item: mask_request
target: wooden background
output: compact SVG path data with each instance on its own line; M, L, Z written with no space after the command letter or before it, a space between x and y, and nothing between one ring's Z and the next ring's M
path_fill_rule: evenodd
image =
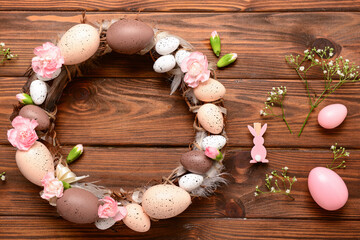
M8 180L0 183L0 239L43 239L47 238L86 239L119 238L124 239L261 239L265 238L338 239L359 239L360 233L360 111L360 84L347 84L321 104L319 108L332 103L344 103L349 112L345 122L336 130L323 130L317 123L316 117L319 109L313 114L301 138L289 134L284 124L274 119L263 119L259 116L267 91L274 86L286 85L289 92L285 103L288 119L294 131L298 132L309 108L303 87L293 70L289 69L283 59L286 54L300 54L319 38L327 38L336 46L337 54L360 63L360 1L276 0L236 0L220 1L208 0L156 1L152 0L134 1L92 0L88 1L30 0L18 1L0 0L0 42L5 42L19 57L0 66L0 171L6 171ZM230 140L226 160L227 171L233 175L231 183L209 199L195 200L186 212L175 218L152 223L151 230L144 234L134 232L119 224L106 231L97 230L94 225L75 225L60 218L53 207L39 197L40 188L31 184L19 173L14 159L15 149L7 142L6 131L10 126L8 119L16 96L25 81L23 75L33 56L33 48L56 37L78 22L84 9L89 20L137 17L152 26L170 31L188 40L211 60L217 61L209 47L208 38L214 29L221 34L223 53L236 52L239 57L235 64L225 70L217 71L218 77L227 89L225 104L229 111L227 129ZM132 188L145 184L148 180L166 175L177 166L181 154L185 152L194 135L192 128L193 118L179 94L169 96L170 83L161 75L152 72L152 61L149 57L127 56L112 53L105 57L99 66L68 86L58 107L57 132L66 152L74 144L81 143L85 145L85 155L71 167L78 175L91 174L89 181L101 180L100 184L114 188ZM332 156L329 147L336 142L351 152L346 169L337 171L347 184L350 198L342 210L328 212L318 207L309 194L307 186L307 177L310 170L317 166L327 166ZM254 198L255 185L263 186L265 173L285 166L289 167L291 176L299 178L293 189L294 202L283 196L263 196ZM256 121L269 124L265 139L270 164L249 165L252 137L245 126ZM316 90L321 91L321 75L313 74L311 83Z

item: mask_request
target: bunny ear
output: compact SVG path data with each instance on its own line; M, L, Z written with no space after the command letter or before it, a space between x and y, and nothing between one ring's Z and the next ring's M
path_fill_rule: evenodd
M249 125L248 124L248 128L251 134L255 137L256 135L255 129Z
M267 123L265 123L261 129L260 136L262 136L265 132L267 129Z

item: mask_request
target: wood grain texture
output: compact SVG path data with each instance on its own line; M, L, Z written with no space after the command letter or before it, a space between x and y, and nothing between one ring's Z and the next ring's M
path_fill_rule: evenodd
M208 199L195 199L189 209L179 216L186 218L263 218L312 219L324 218L336 220L343 219L360 219L360 191L358 187L360 183L360 162L360 151L351 151L351 157L347 159L347 169L337 171L343 178L349 190L349 199L345 207L338 211L326 211L317 206L308 193L307 178L309 171L316 166L325 166L331 162L332 155L330 151L310 150L281 150L269 149L268 157L270 165L254 165L249 163L250 157L250 149L230 148L227 153L225 163L228 172L233 176L229 178L229 184L220 189L215 196ZM187 148L107 148L103 147L95 148L85 146L85 155L75 163L71 165L71 169L78 175L90 174L89 182L100 180L98 184L115 189L123 188L129 190L143 185L152 179L159 180L163 176L167 176L178 165L181 154L186 152ZM8 181L6 183L0 182L0 215L13 216L31 215L32 216L43 215L57 217L56 209L39 197L40 188L27 181L21 174L17 168L14 160L15 150L11 147L0 145L2 169L7 172ZM287 197L280 195L254 197L255 186L259 185L261 189L265 189L264 182L265 174L275 170L281 170L285 165L289 168L290 176L296 175L298 181L293 187L293 195L296 200L292 201ZM70 151L68 147L64 149L64 153Z
M224 71L219 70L217 74L219 79L227 78L248 79L298 79L296 73L285 64L284 56L288 54L299 54L312 45L317 38L325 38L330 40L339 48L336 56L341 55L355 62L360 58L360 36L356 30L360 23L360 13L337 13L335 18L333 13L234 13L230 15L226 13L144 13L139 15L123 13L89 13L87 17L89 21L94 21L101 19L110 19L122 17L134 18L136 17L154 27L167 30L184 38L194 45L197 49L207 55L210 61L218 61L210 49L209 42L210 33L215 29L219 31L222 41L222 53L236 52L238 56L237 62ZM14 12L10 15L0 13L0 20L3 24L0 40L8 43L11 48L20 55L18 59L4 65L0 70L0 76L23 76L33 57L33 48L40 45L44 42L57 38L59 34L64 32L79 21L81 13L72 12ZM145 56L128 56L112 53L102 59L100 67L91 69L87 76L110 77L162 77L152 70L152 61L150 57ZM318 73L310 76L318 79L323 77Z
M156 1L151 0L137 1L116 1L108 0L102 1L96 0L84 1L74 0L66 1L56 0L52 1L48 0L38 0L34 1L30 0L15 1L7 0L1 0L0 10L15 10L70 11L77 11L81 10L94 11L107 11L146 12L207 12L251 12L274 11L282 11L286 12L293 11L334 11L338 12L343 11L360 11L360 5L358 1L352 0L339 0L341 1L331 0L324 1L308 0L301 1L293 0L286 1L278 0L265 1L257 0L229 0L220 2L215 0L198 1L184 0L180 3L176 1L166 1L162 0Z
M60 141L65 144L108 145L118 146L131 145L149 145L186 146L195 139L192 127L195 115L188 111L187 106L179 93L169 96L170 83L164 78L146 79L103 78L82 78L73 82L67 87L58 107L56 127ZM265 146L293 148L304 147L322 147L327 148L336 142L348 148L359 148L360 135L353 132L360 131L360 126L358 122L359 113L358 108L360 84L353 84L345 85L320 105L312 114L303 134L300 138L295 134L291 135L284 124L280 119L272 117L261 117L258 112L263 106L268 91L274 86L286 85L288 89L288 95L284 103L288 122L296 134L299 130L309 110L305 89L300 81L290 80L236 79L221 79L226 88L225 103L229 113L226 128L229 138L229 146L251 147L253 138L247 129L247 125L256 122L268 123L269 128L265 136ZM10 125L8 117L12 110L12 104L16 103L15 97L25 80L24 78L0 78L0 87L2 91L0 98L0 143L7 144L6 132ZM338 128L331 130L324 130L317 122L317 113L325 106L332 103L342 103L348 107L348 115L344 123ZM317 80L312 80L312 86L317 92L321 92L322 84Z
M193 219L190 221L186 219L175 218L165 221L154 222L149 232L145 233L135 233L124 226L115 225L114 227L105 231L101 231L90 225L77 225L69 223L62 219L56 219L48 217L0 217L0 231L5 239L10 239L14 238L19 239L51 239L55 238L68 239L87 239L91 238L102 239L195 239L269 239L335 239L358 239L360 232L360 228L357 221L334 221L324 220L320 221L302 220L282 220L254 219Z
M0 66L0 171L7 171L7 182L0 181L0 239L238 239L360 239L360 164L359 85L348 85L327 99L313 114L301 138L289 134L284 124L275 119L259 117L259 113L268 91L274 86L286 85L289 91L285 102L287 119L296 133L309 110L304 88L293 70L288 68L284 60L285 54L299 54L323 37L336 47L336 55L359 62L360 54L360 36L357 29L360 23L360 1L270 0L184 1L134 1L92 0L83 2L76 0L63 1L33 0L16 1L0 0L1 42L5 42L19 57ZM8 118L16 101L15 96L25 82L23 75L33 58L33 48L57 37L79 21L81 12L87 9L87 19L93 22L100 19L137 18L156 28L167 30L186 39L213 62L217 60L211 52L208 39L212 30L218 30L222 40L222 53L235 52L240 56L235 64L223 70L217 70L217 76L227 89L225 104L229 112L226 127L229 139L225 163L229 176L229 184L207 199L194 199L189 209L176 218L154 222L150 231L142 234L134 232L119 223L107 231L99 231L92 225L76 225L63 220L47 202L39 197L40 188L27 181L18 170L14 159L15 151L6 140L6 131L11 127ZM128 56L112 53L104 57L83 76L69 85L60 101L56 123L59 139L65 145L63 151L65 155L73 144L85 143L85 155L70 167L77 175L90 174L89 181L101 180L98 184L115 189L121 188L132 189L169 174L178 164L178 160L194 137L192 126L194 115L189 112L179 93L169 97L170 84L163 75L152 72L152 59L147 56ZM307 186L307 175L312 168L328 164L332 157L329 147L336 142L350 149L351 154L347 161L347 169L337 170L349 189L349 201L340 211L329 212L318 207L309 194ZM298 177L292 192L296 200L292 201L281 195L253 197L256 184L264 189L264 174L289 166L291 176ZM257 121L270 124L265 139L270 164L249 165L252 137L245 126ZM326 131L318 126L316 117L319 110L329 103L344 103L349 111L345 122L337 129ZM311 75L313 88L320 91L322 87L321 74L315 72Z

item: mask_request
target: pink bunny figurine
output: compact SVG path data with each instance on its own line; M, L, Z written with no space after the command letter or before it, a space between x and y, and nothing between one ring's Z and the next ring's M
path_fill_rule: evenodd
M263 163L267 163L270 161L266 159L267 151L263 144L264 144L264 138L262 137L265 132L267 128L267 124L264 124L262 128L261 127L261 123L254 123L254 128L249 125L248 124L248 128L250 132L254 137L253 141L254 145L254 146L251 151L251 155L252 159L249 163L256 163L260 162Z

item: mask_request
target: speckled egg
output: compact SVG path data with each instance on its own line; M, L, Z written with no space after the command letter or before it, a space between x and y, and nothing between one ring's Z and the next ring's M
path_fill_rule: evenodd
M41 108L37 106L33 105L25 105L19 112L19 116L30 119L34 119L37 120L38 124L38 125L36 128L36 130L46 130L49 128L50 124L50 120L46 112Z
M107 42L111 48L116 52L124 54L130 54L128 55L134 54L145 48L149 44L153 41L154 33L153 29L146 24L140 21L128 19L122 19L112 24L107 31Z
M124 224L131 229L137 232L146 232L150 229L151 223L149 216L145 213L143 209L139 204L134 204L134 203L126 206L127 211L127 215L126 216L123 220Z
M221 149L225 146L227 141L225 137L221 135L212 135L205 137L202 141L202 146L203 150L206 150L207 147L212 147L216 148L220 150Z
M36 74L37 78L38 79L42 81L49 81L59 76L61 72L61 68L58 69L53 73L51 77L47 78L48 77L43 77L38 74Z
M204 151L197 150L193 150L186 153L182 154L180 161L184 168L193 173L202 174L204 174L212 167L213 161L205 155Z
M194 94L198 100L205 102L212 102L220 99L224 97L226 90L224 86L218 81L214 79L211 78L205 82L201 83L200 83L198 87L194 88Z
M224 119L222 114L220 110L216 105L208 103L201 106L198 111L197 116L199 122L202 127L207 131L213 134L218 134L222 132L224 124Z
M33 101L36 105L40 105L45 101L47 94L48 88L46 83L40 80L35 80L31 83L30 88L30 95Z
M191 198L189 194L183 189L179 187L172 185L166 185L160 184L149 188L144 194L143 197L142 206L146 214L152 218L159 219L165 219L174 217L182 213L191 203Z
M174 37L166 37L162 38L156 43L155 48L156 52L161 55L167 55L175 51L179 46L180 42L178 38Z
M183 60L191 54L192 53L188 51L183 49L181 49L177 51L175 55L175 59L178 65L180 66Z
M46 175L46 173L50 171L54 171L54 165L53 158L51 154L45 145L40 142L36 141L32 147L27 151L17 150L16 155L16 162L19 169L22 174L26 178L31 182L39 186L42 186L41 183L42 178Z
M318 122L323 128L328 129L332 129L338 127L345 119L347 115L347 109L345 105L341 104L332 104L325 107L319 112L318 117Z
M63 35L58 43L58 47L60 48L61 53L64 58L65 65L71 65L78 64L87 60L94 55L98 48L100 43L100 39L98 30L92 26L87 24L78 24L70 28L64 35Z
M175 59L173 55L168 55L160 57L156 60L153 66L154 71L158 73L163 73L167 72L171 70L175 67L176 63Z
M63 196L56 201L58 214L66 220L74 223L81 224L92 223L96 221L98 217L98 210L99 202L97 197L92 193L83 189L74 187L69 189L65 190Z
M181 177L179 181L179 185L180 187L188 192L190 192L199 187L202 183L204 179L204 177L200 175L190 173L192 174L187 174Z

